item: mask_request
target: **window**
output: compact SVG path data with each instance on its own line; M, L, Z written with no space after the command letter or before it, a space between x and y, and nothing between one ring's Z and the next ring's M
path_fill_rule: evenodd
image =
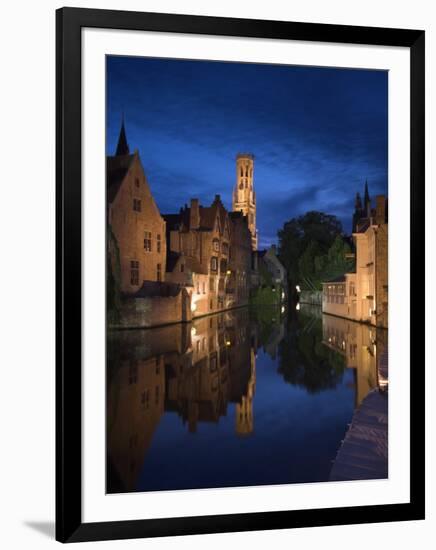
M223 242L222 245L222 253L227 255L229 250L229 245L227 243Z
M138 189L140 187L140 183L138 178L135 178L135 185Z
M180 272L182 272L183 274L184 270L184 265L182 262L180 265Z
M239 188L241 191L244 187L243 183L241 182L239 186Z
M212 293L215 289L215 282L214 277L210 277L209 282L209 289Z
M200 284L198 281L196 286L197 290L197 294L200 294Z
M213 250L217 252L219 252L220 246L219 241L218 239L214 239L213 242Z
M161 281L162 280L161 265L159 262L157 265L157 281Z
M212 271L216 272L218 268L218 261L217 257L211 257L211 271Z
M141 200L136 198L134 198L133 201L133 210L137 212L140 212L141 210Z
M147 231L145 231L144 234L144 250L147 252L151 252L152 250L152 237L151 232Z
M160 253L161 251L161 235L159 234L157 234L157 252Z
M149 389L145 389L141 396L141 402L144 407L144 408L148 409L149 405L149 400L150 396L149 393Z
M242 178L243 176L243 168L241 165L240 174Z
M136 362L132 362L129 367L129 384L136 384L137 382L138 372L138 368Z
M131 285L135 286L139 285L139 261L135 260L130 261L131 275Z
M225 259L221 259L220 264L220 270L221 274L226 274L227 268L227 260Z
M206 292L205 286L206 288L205 282L203 282L202 285L202 293L205 294Z

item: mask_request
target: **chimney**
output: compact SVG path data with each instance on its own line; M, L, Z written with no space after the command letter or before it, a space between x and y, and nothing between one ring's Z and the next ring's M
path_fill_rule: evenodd
M386 197L383 195L377 195L376 198L376 207L375 220L376 224L381 224L386 223Z
M221 198L220 200L220 196L221 195L217 194L215 196L214 202L220 202Z
M190 216L190 228L193 229L198 229L200 225L199 199L191 199Z

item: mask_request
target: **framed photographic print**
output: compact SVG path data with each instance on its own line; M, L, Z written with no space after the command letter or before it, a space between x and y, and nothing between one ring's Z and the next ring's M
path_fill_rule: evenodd
M65 8L57 10L57 539L63 542L424 519L424 31Z

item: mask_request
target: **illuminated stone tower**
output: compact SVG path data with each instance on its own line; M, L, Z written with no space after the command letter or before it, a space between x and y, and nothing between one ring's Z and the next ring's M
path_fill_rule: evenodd
M248 224L252 238L252 249L256 251L258 239L256 225L256 195L254 190L253 181L254 155L250 154L245 154L241 153L236 156L236 182L233 193L233 211L242 211L248 220Z

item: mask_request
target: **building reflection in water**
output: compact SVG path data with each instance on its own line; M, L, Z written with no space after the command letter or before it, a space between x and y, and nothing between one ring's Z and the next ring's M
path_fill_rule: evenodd
M109 493L149 490L269 483L318 481L327 480L331 465L356 408L372 388L386 386L387 373L382 364L387 346L387 331L321 313L319 308L307 308L303 307L286 320L277 309L260 308L250 311L244 308L198 319L188 324L177 324L153 329L109 332L108 336L107 393L107 489ZM269 469L264 466L265 441L274 452ZM184 446L180 453L184 461L172 463L169 456L180 444ZM301 407L308 412L315 407L321 415L301 417ZM247 456L253 459L252 466L241 471L235 464L247 464ZM350 376L344 376L349 368L354 370L354 380L350 386ZM289 426L293 426L294 440L289 435ZM176 474L177 480L173 486L171 481ZM204 467L208 472L197 473ZM306 436L312 445L307 447ZM216 470L221 477L214 477Z
M176 412L190 432L195 434L199 423L217 423L221 416L227 415L228 403L235 403L235 433L242 436L250 435L254 431L253 403L256 375L256 354L257 336L250 326L248 309L200 318L189 324L180 324L143 331L124 331L111 333L108 338L107 436L108 458L108 477L112 489L129 491L134 490L144 459L162 415L166 412Z
M341 354L345 359L346 367L354 369L356 407L358 407L370 391L376 387L385 388L387 384L387 379L383 369L383 359L387 351L387 330L329 315L322 314L323 343L331 349Z

